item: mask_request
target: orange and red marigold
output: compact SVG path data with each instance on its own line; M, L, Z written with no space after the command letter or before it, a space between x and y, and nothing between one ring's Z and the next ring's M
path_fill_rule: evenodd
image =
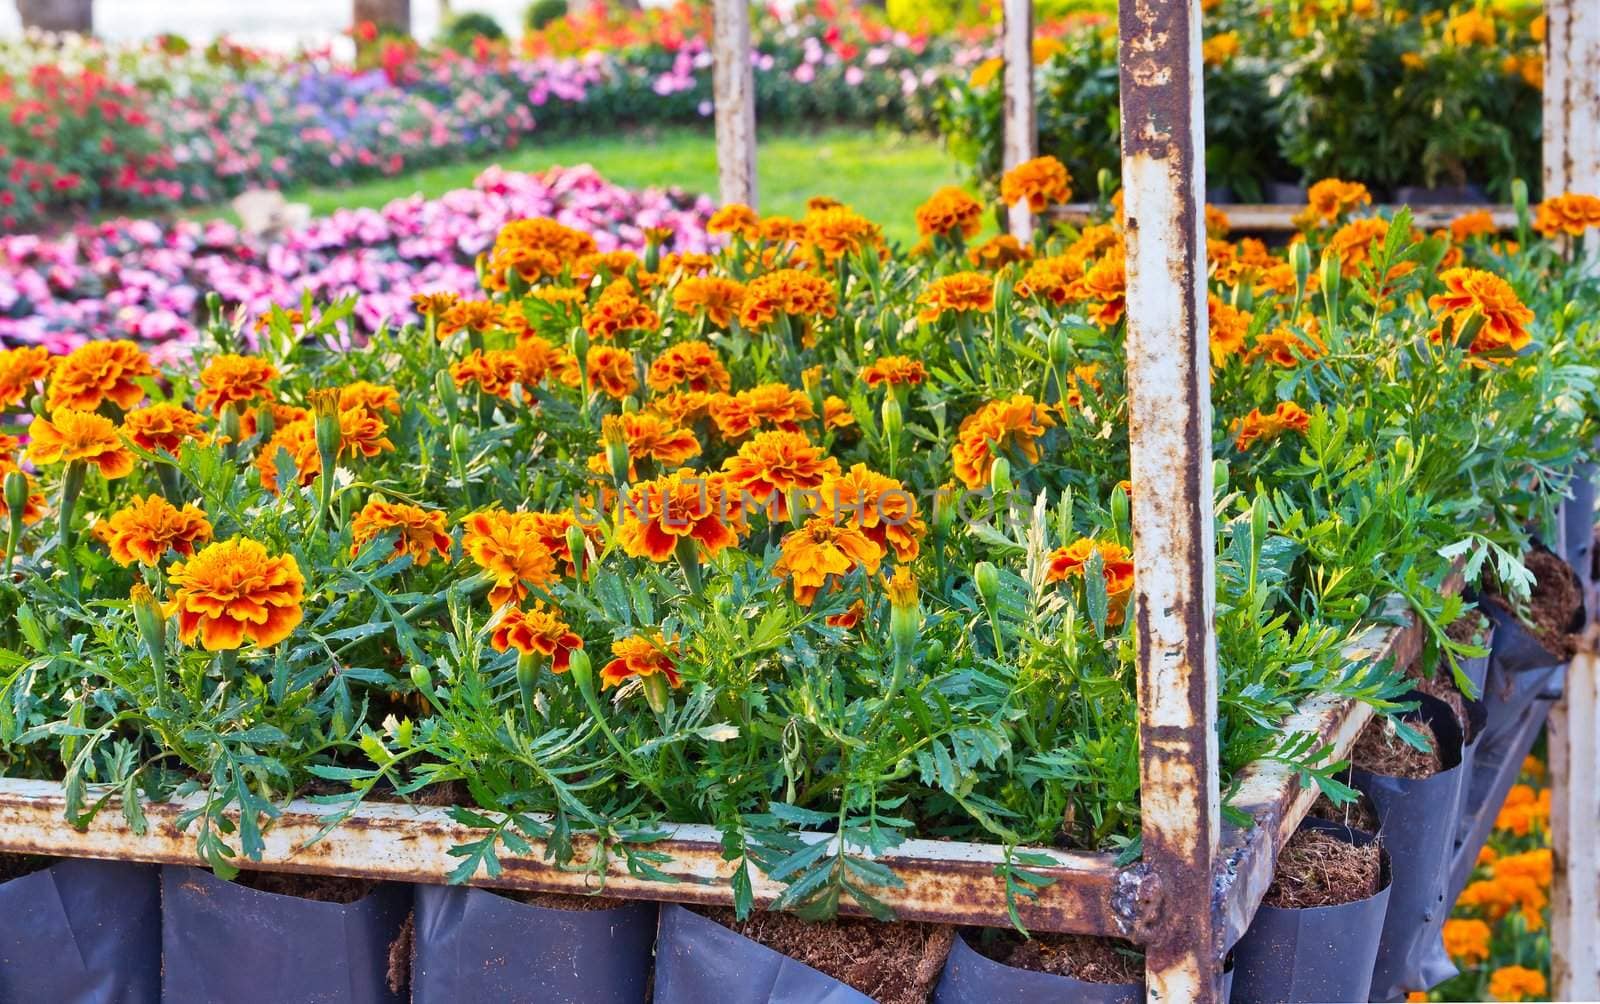
M206 651L237 650L247 640L266 648L286 638L301 621L304 580L293 555L271 555L259 541L237 538L208 545L188 561L173 564L168 577L175 592L167 613L178 617L180 638L189 645L198 637Z
M659 631L646 635L634 635L612 642L613 658L601 668L600 677L603 689L620 685L631 677L663 676L673 689L682 685L673 656L676 652L676 645L667 641Z
M583 640L561 618L559 612L546 607L543 603L536 603L531 609L512 608L506 609L491 635L491 645L497 651L504 652L514 647L521 655L541 655L550 659L552 671L559 674L569 671L571 652L583 648Z
M706 474L685 468L664 476L632 486L618 507L615 536L626 554L659 562L671 560L680 541L688 540L697 544L708 557L738 543L739 536L746 528L741 498L723 474Z
M144 450L161 451L176 455L185 441L203 441L203 417L179 405L164 402L133 410L125 416L122 430L134 444Z
M740 324L749 329L757 329L772 324L781 314L803 319L815 317L832 318L837 312L837 296L833 286L828 280L796 269L779 269L754 278L746 287L744 299L740 309Z
M1049 583L1082 577L1092 555L1098 553L1101 561L1103 582L1109 602L1106 624L1113 626L1123 624L1127 602L1132 590L1134 575L1134 567L1131 553L1127 547L1114 541L1097 541L1087 538L1080 538L1056 550L1050 555L1046 578Z
M712 347L703 341L689 341L675 344L666 349L652 361L647 376L647 382L651 389L658 392L681 390L701 392L713 391L726 392L730 386L730 376Z
M462 547L464 553L490 577L493 583L489 596L490 605L498 607L523 600L528 594L530 586L541 587L555 581L558 574L556 558L548 545L538 514L490 509L470 514L465 520Z
M451 539L446 529L444 513L409 504L373 499L355 515L351 522L352 544L351 557L358 555L365 546L384 532L395 531L392 555L409 554L416 565L427 566L436 554L448 560L451 546Z
M1552 238L1563 235L1574 237L1581 236L1588 228L1600 229L1600 196L1572 193L1566 193L1546 199L1537 206L1534 228L1544 235Z
M1290 431L1304 434L1309 427L1310 415L1295 402L1280 402L1273 411L1263 414L1260 409L1254 409L1242 419L1236 419L1231 428L1236 437L1236 448L1244 452L1257 442L1268 442Z
M58 362L51 377L47 393L47 406L52 412L58 409L93 411L104 402L110 402L123 409L131 408L144 398L144 391L136 381L141 378L155 377L156 372L145 353L132 340L89 341Z
M1484 322L1474 336L1468 351L1474 354L1519 351L1532 341L1527 327L1534 319L1533 311L1523 304L1510 284L1500 277L1482 270L1462 267L1447 270L1439 276L1446 286L1446 292L1429 297L1429 307L1439 315L1441 327L1434 332L1434 337L1441 337L1444 320L1453 320L1455 332L1459 333L1474 316L1481 316Z
M627 350L607 345L590 347L586 356L589 388L601 390L609 396L619 400L635 392L640 385L635 369L634 357Z
M995 284L993 278L981 272L958 272L936 278L918 297L919 319L931 323L947 313L986 313L993 310L995 302Z
M915 211L915 220L920 234L926 237L959 235L964 238L975 237L982 228L983 205L976 199L960 187L948 186L938 190Z
M134 456L121 439L116 426L111 420L95 412L63 409L55 412L50 418L35 417L29 427L30 444L26 455L35 463L42 465L79 462L94 464L106 479L122 478L131 473L134 467Z
M790 511L789 495L792 491L817 489L827 479L840 473L838 461L810 442L803 433L780 430L761 432L741 447L737 454L724 462L724 471L729 488L768 508L774 519L787 519Z
M1041 213L1051 205L1066 202L1071 196L1070 175L1065 166L1055 157L1046 155L1022 162L1001 177L1001 199L1008 206L1025 200L1033 213Z
M996 455L1008 449L1015 449L1031 463L1037 463L1040 457L1036 440L1055 424L1046 408L1025 395L1015 395L1009 399L988 402L961 422L952 451L956 474L968 488L975 490L987 485Z
M0 351L0 409L13 406L29 398L38 386L48 379L55 366L55 359L45 346L24 346L18 348Z
M272 394L270 384L278 375L276 368L266 360L258 357L224 354L211 359L199 374L201 390L196 399L196 408L219 415L228 404L238 405L271 399Z
M858 526L834 523L828 516L814 516L801 527L787 534L782 540L780 557L773 569L775 574L790 581L796 602L809 606L830 577L842 577L859 568L865 569L868 574L876 574L884 555L884 548L870 538Z
M746 295L745 285L733 279L718 276L687 276L673 289L673 306L680 313L693 316L704 315L713 325L727 329L738 315Z
M125 567L136 562L151 566L159 564L169 550L186 557L193 555L195 548L211 539L212 527L203 511L191 503L179 509L160 496L152 494L146 497L135 496L127 506L117 511L95 529L96 535L107 544L111 558Z

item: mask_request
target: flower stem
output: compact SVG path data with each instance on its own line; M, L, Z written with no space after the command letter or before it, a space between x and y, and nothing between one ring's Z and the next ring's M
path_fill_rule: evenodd
M87 473L87 462L79 460L69 463L62 484L59 508L58 539L59 559L64 566L71 564L72 528L72 520L76 504L86 481Z

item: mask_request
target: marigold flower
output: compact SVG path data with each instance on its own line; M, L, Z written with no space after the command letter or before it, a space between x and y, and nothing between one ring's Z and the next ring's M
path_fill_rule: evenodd
M991 57L977 64L970 75L968 82L970 87L981 90L988 87L1002 73L1004 66L1004 59L1000 57Z
M1085 389L1098 394L1102 386L1098 378L1100 367L1095 363L1075 365L1068 376L1068 386L1062 400L1067 407L1082 408L1085 401Z
M861 370L860 377L869 387L876 387L880 384L886 384L890 386L909 385L913 386L923 384L928 377L924 364L919 360L899 355L886 355L879 358Z
M863 600L857 599L843 612L826 616L824 620L827 626L840 628L846 630L853 630L859 623L865 612L865 606Z
M625 281L607 287L583 316L584 329L592 337L609 341L628 331L652 332L660 329L660 319L654 309L637 298Z
M708 414L713 395L708 393L695 391L675 391L657 396L649 402L648 409L651 413L659 415L675 425L687 427Z
M647 459L669 469L677 468L701 452L701 445L691 431L676 425L659 415L647 413L625 413L619 416L606 416L605 423L614 423L625 441L631 462Z
M708 391L727 391L730 385L730 377L711 345L701 341L688 341L670 346L652 361L647 376L647 383L652 390L663 392L678 389L701 392Z
M1047 155L1022 162L1003 175L1001 182L1001 196L1004 203L1011 206L1025 199L1031 211L1038 214L1052 205L1066 202L1071 198L1070 175L1065 166L1055 157Z
M752 242L760 237L760 216L746 204L730 203L717 208L707 221L706 230L709 234L737 234Z
M306 417L278 426L269 442L258 451L254 463L264 489L274 494L278 492L279 472L277 466L279 453L287 453L294 463L297 481L301 486L310 485L321 471L320 453L317 448L313 418Z
M1526 326L1534 320L1534 313L1522 303L1509 283L1492 273L1473 268L1453 268L1440 274L1447 291L1429 298L1429 307L1440 316L1441 327L1435 331L1435 337L1442 337L1442 324L1447 319L1453 319L1458 333L1475 314L1485 320L1467 350L1474 354L1502 351L1519 351L1532 341Z
M199 375L201 390L196 399L196 407L219 416L228 404L242 405L252 402L269 400L272 396L270 384L278 375L276 368L268 361L259 357L224 354L210 360Z
M811 443L803 433L780 430L771 430L758 434L742 446L736 455L725 460L724 469L729 487L768 509L773 519L783 520L789 517L789 492L816 489L828 478L839 474L839 462Z
M915 220L919 233L926 237L960 235L965 238L975 237L982 228L983 205L965 190L954 186L947 186L938 190L915 211Z
M864 464L857 463L847 473L829 478L822 484L819 514L838 522L858 528L886 552L892 551L899 562L911 562L917 557L926 528L913 495L896 479L874 472Z
M175 403L157 403L129 412L124 419L122 430L129 440L142 449L150 451L163 451L176 456L184 441L204 441L203 417Z
M1354 278L1360 274L1362 266L1371 260L1372 247L1386 240L1389 228L1388 221L1375 217L1352 220L1340 228L1330 237L1328 247L1341 261L1341 275L1346 278Z
M1308 212L1319 221L1330 223L1355 208L1372 204L1371 192L1361 182L1348 182L1335 178L1327 178L1314 183L1308 191Z
M96 465L104 477L110 479L125 477L133 471L134 457L119 435L115 423L95 412L61 408L49 418L35 417L29 427L30 444L26 455L37 465L82 461Z
M680 687L682 681L672 657L676 652L676 644L668 642L659 631L646 635L632 635L614 642L611 650L615 657L602 667L600 674L603 690L622 684L631 677L663 676L672 688Z
M639 258L634 252L622 249L603 252L594 252L580 256L572 265L571 274L574 280L581 284L586 284L595 277L604 275L616 279L624 278L630 269L639 264Z
M779 577L790 581L796 602L809 607L830 576L844 576L858 568L864 568L868 574L875 575L885 553L884 548L869 537L858 527L846 524L836 524L826 516L814 516L800 528L786 534L780 545L781 556L772 569Z
M453 292L437 291L436 292L418 293L412 295L411 301L416 312L423 317L439 318L460 300L459 295Z
M635 369L634 357L627 350L611 346L594 346L589 349L586 355L589 387L601 390L608 395L619 400L635 392L640 385Z
M804 236L804 227L791 217L780 215L771 215L761 219L759 225L759 237L762 241L772 244L785 244L802 240Z
M22 514L22 520L25 525L31 525L37 522L43 517L46 505L46 500L43 494L33 490L33 479L8 457L0 457L0 482L3 482L6 476L13 472L22 473L24 480L28 487L28 492ZM0 521L8 522L11 516L11 507L0 491Z
M1600 197L1586 194L1564 193L1543 200L1536 208L1535 229L1543 235L1552 238L1563 234L1573 237L1581 236L1587 229L1600 228Z
M572 511L556 512L533 511L525 515L526 522L556 560L558 574L565 576L573 574L577 567L567 533L571 527L577 526L589 541L600 542L604 534L596 520L579 521Z
M521 369L520 380L526 387L536 387L543 383L576 387L580 380L580 373L576 357L571 350L558 346L539 336L530 334L519 337L513 353Z
M1510 854L1499 858L1493 865L1493 874L1498 880L1513 877L1525 877L1531 879L1541 888L1548 888L1551 883L1553 875L1553 860L1551 848L1543 847L1516 854Z
M203 511L193 504L187 504L180 510L158 494L145 497L135 496L126 507L113 513L95 532L108 546L111 558L124 567L136 562L151 566L158 565L169 549L185 557L192 556L196 546L211 540L212 528Z
M47 407L53 412L59 409L94 411L106 400L124 409L131 408L144 397L144 390L134 381L143 377L154 377L156 373L147 356L134 342L126 340L89 341L58 362L51 377L47 394Z
M922 308L918 316L924 322L933 322L946 313L986 313L993 310L995 301L994 280L990 276L977 272L958 272L936 278L919 296L918 301Z
M848 427L856 424L856 419L848 403L840 397L835 395L830 395L825 398L823 420L824 427L828 429L839 429Z
M340 388L338 408L341 412L356 408L361 408L376 416L386 414L399 415L401 411L399 394L395 386L381 385L360 379Z
M1032 256L1032 249L1023 245L1011 234L999 234L968 250L968 259L975 267L992 271L1014 262L1030 260Z
M1469 8L1450 18L1446 24L1445 36L1457 46L1466 47L1478 44L1486 46L1494 46L1496 39L1496 29L1492 18L1475 9Z
M703 276L689 276L680 281L673 291L673 306L679 313L693 316L704 315L713 324L721 328L728 328L738 315L746 294L745 285L727 277L707 275Z
M1540 971L1517 965L1497 968L1490 976L1489 989L1491 996L1500 1001L1517 1001L1541 999L1548 993L1547 980Z
M557 579L556 560L546 542L540 521L532 513L522 512L511 513L495 508L472 513L465 519L462 547L464 554L493 578L494 585L489 594L489 603L495 608L521 601L528 595L529 586L544 587Z
M1530 754L1525 756L1521 766L1520 773L1532 778L1543 778L1546 771L1546 765L1536 756Z
M1446 952L1455 960L1465 965L1475 965L1488 960L1490 953L1491 928L1483 921L1473 918L1450 918L1443 923L1442 939Z
M485 267L485 284L489 289L502 292L509 289L510 276L514 274L530 287L542 278L559 276L562 270L583 256L594 253L597 247L593 237L587 233L567 227L551 219L538 218L512 221L501 228L489 253Z
M293 555L271 555L263 544L253 540L237 538L208 545L188 561L173 564L168 578L175 591L167 613L178 615L180 636L185 644L192 644L197 635L207 651L235 650L247 640L266 648L288 637L301 621L304 579Z
M676 273L681 273L686 276L708 274L715 270L717 262L713 256L697 252L672 252L662 256L658 271L661 276L671 276Z
M975 490L987 485L995 457L1008 449L1016 449L1031 463L1038 463L1039 452L1036 440L1055 424L1047 409L1026 395L1015 395L1009 399L988 402L961 423L952 452L956 474L968 488Z
M821 254L826 263L833 264L846 257L881 251L884 246L881 228L847 207L835 206L809 211L801 222L803 240Z
M1305 335L1297 332L1286 325L1280 325L1269 332L1264 332L1257 337L1246 357L1248 363L1265 356L1273 365L1283 368L1294 368L1307 361L1314 361L1322 355L1325 347L1315 333L1315 318L1310 318Z
M1252 319L1250 315L1226 303L1213 293L1208 296L1209 332L1209 348L1213 368L1221 368L1232 358L1242 355Z
M773 383L760 385L734 395L716 395L709 399L708 410L724 439L734 440L758 428L775 428L791 431L798 429L800 423L815 418L812 401L805 393L782 384Z
M1450 236L1455 242L1463 243L1475 237L1492 237L1498 233L1498 228L1489 210L1476 210L1456 217L1450 224Z
M1079 538L1068 545L1058 548L1050 555L1046 578L1046 582L1060 582L1072 577L1081 578L1092 554L1098 553L1102 564L1102 577L1109 602L1106 623L1112 627L1123 623L1128 599L1131 594L1134 578L1134 567L1131 553L1127 547L1113 541L1097 541L1087 538Z
M744 299L740 309L740 324L753 331L772 323L780 314L801 318L819 317L830 318L836 315L836 295L833 285L826 279L795 269L780 269L757 277L747 284Z
M1225 212L1221 209L1208 203L1204 207L1204 227L1208 237L1219 238L1225 237L1231 231L1231 221Z
M1548 822L1550 806L1550 796L1547 788L1536 793L1530 785L1518 783L1512 786L1498 811L1495 824L1496 828L1507 831L1517 836L1526 836L1538 829L1542 829Z
M1238 33L1230 31L1205 38L1202 44L1202 57L1205 65L1216 67L1224 66L1236 56L1240 48L1240 37Z
M475 349L460 361L450 364L449 369L452 380L457 387L463 389L475 384L484 394L503 399L510 399L514 385L521 381L525 369L523 361L514 350L487 350Z
M1090 319L1100 327L1107 328L1117 323L1124 314L1126 299L1126 259L1121 247L1113 249L1087 269L1077 284L1077 299L1096 302L1090 313Z
M392 555L410 554L416 566L427 566L436 553L448 561L452 539L446 531L445 513L405 503L392 503L379 499L372 499L351 520L352 543L351 557L359 555L366 545L386 531L396 531Z
M1059 307L1075 301L1080 291L1076 283L1083 277L1084 261L1074 256L1061 255L1036 259L1028 267L1014 287L1014 291L1019 297L1045 300Z
M45 346L24 346L17 348L0 351L0 408L7 408L22 402L29 398L38 385L49 379L55 365L55 359Z
M1257 442L1268 442L1289 431L1304 434L1309 427L1310 415L1294 402L1280 402L1272 412L1264 414L1258 409L1254 409L1242 419L1236 419L1230 429L1236 436L1236 448L1244 452Z
M541 655L550 659L552 672L559 674L569 671L571 652L583 648L583 640L561 618L559 611L548 608L541 602L536 602L533 608L528 610L512 607L504 611L491 636L491 645L496 651L503 652L513 648L523 655Z
M619 507L616 530L617 540L627 554L660 562L671 560L680 540L694 540L709 557L737 544L739 536L745 529L745 517L741 498L723 475L701 473L685 468L659 478L633 485Z

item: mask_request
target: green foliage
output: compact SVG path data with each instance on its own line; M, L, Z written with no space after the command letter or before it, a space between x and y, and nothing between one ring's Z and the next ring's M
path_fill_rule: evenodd
M524 29L529 32L536 32L567 15L568 9L567 0L532 0L524 9L522 21Z
M486 13L475 11L466 11L452 16L441 32L439 42L444 46L459 52L469 52L478 38L495 41L505 39L505 32L494 17Z

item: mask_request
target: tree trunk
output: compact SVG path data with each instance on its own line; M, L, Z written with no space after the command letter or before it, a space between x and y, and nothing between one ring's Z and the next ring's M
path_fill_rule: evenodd
M17 0L17 7L23 27L52 32L76 32L84 34L92 33L92 20L93 0Z
M370 21L383 33L409 35L411 31L411 21L410 0L353 0L353 18L355 23Z

